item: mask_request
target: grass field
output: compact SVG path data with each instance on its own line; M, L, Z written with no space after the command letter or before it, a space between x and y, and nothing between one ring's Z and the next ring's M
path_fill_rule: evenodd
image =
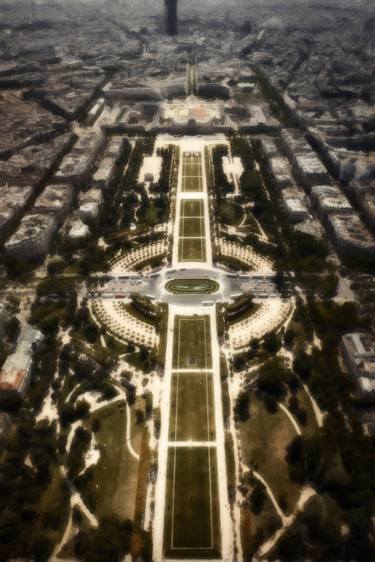
M214 280L208 279L196 279L188 278L186 279L177 279L170 281L166 284L166 289L170 292L176 294L210 294L214 293L218 291L220 287L218 283Z
M197 199L198 200L190 199L185 199L181 201L181 217L204 217L204 207L203 200Z
M182 200L180 210L179 239L179 261L206 261L206 256L205 226L204 219L204 211L203 202L199 200Z
M268 413L262 401L251 394L250 419L240 425L240 436L243 455L243 460L247 466L251 467L252 463L255 463L256 469L264 478L271 488L277 500L284 497L287 503L286 515L292 511L298 499L300 492L300 487L289 479L287 463L285 459L286 448L296 435L294 428L283 411L279 409L273 414Z
M167 491L165 518L165 533L164 548L166 556L176 558L218 558L220 554L219 533L219 513L217 483L216 449L201 447L180 447L170 449L168 458Z
M182 183L182 191L185 192L199 192L203 191L202 180L203 179L199 176L187 176L189 177L184 177Z
M204 238L180 238L179 243L179 261L184 262L206 262L206 246Z
M197 155L189 153L184 153L183 158L182 185L182 192L199 192L203 191L202 174L202 159L200 154Z
M204 217L183 217L180 221L180 232L179 234L180 238L189 237L199 238L203 238L205 235Z
M170 417L170 435L169 439L175 441L212 441L215 437L212 374L206 373L175 373L172 377L171 404Z
M199 316L195 317L176 317L175 321L174 334L173 368L184 369L209 369L212 367L211 346L210 321L208 316Z
M318 426L310 399L303 388L300 388L296 395L299 401L300 407L306 412L307 418L307 422L305 426L301 424L300 425L303 435L310 436L316 434L319 430Z
M130 453L126 444L126 415L125 404L121 402L104 408L99 411L90 418L90 423L95 418L100 420L101 424L100 429L95 435L100 451L100 458L93 471L93 479L88 483L86 491L96 504L95 514L100 517L106 516L111 517L116 516L123 520L129 518L133 520L138 478L138 462ZM139 452L143 434L144 424L136 424L134 415L131 415L131 426L132 444L135 450Z

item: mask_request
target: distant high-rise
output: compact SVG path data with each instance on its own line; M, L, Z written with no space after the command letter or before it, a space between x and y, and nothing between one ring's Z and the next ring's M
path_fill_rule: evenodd
M177 13L177 0L165 0L166 16L166 29L167 33L171 36L177 35L178 30Z

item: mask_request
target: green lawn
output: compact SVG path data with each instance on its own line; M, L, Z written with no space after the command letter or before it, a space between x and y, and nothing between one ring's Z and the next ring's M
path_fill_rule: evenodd
M202 200L192 200L181 200L181 217L200 217L204 216L204 206Z
M86 493L89 499L89 505L96 504L95 514L100 517L111 517L116 516L123 520L128 518L133 519L134 513L138 476L138 461L130 454L126 442L126 411L124 401L103 408L96 413L87 422L89 426L95 417L101 421L101 428L95 435L101 453L99 462L94 468L92 480L87 484ZM132 445L135 451L139 452L144 428L143 424L136 424L134 415L131 415L131 426Z
M202 176L202 159L200 155L196 156L188 154L184 154L183 158L182 187L182 192L186 192L203 191Z
M202 262L206 261L206 249L205 238L180 238L179 243L179 261L186 262L194 261L198 262Z
M301 428L302 433L307 436L314 435L318 430L318 426L312 405L311 401L303 388L300 388L297 393L297 399L298 397L300 407L306 412L307 418L307 422L305 426L302 425L298 422Z
M188 369L195 368L199 369L206 368L208 369L212 367L210 326L210 321L208 316L197 316L195 317L176 317L175 321L174 338L173 363L174 368Z
M184 176L182 180L182 192L199 192L203 191L202 177L198 176Z
M183 159L183 174L187 176L198 176L202 175L202 159L201 154L197 155L192 155L184 152Z
M197 200L181 200L181 209L179 231L179 260L184 261L206 261L205 227L204 220L204 210L203 201Z
M298 499L300 492L299 486L290 481L288 474L288 466L285 460L286 448L295 437L296 433L290 421L284 412L279 408L275 414L269 414L261 401L252 394L251 396L250 417L246 422L240 424L240 436L244 462L250 469L252 465L262 475L271 488L277 500L284 496L288 505L286 511L287 515L292 511Z
M170 292L176 294L211 294L217 292L219 289L219 284L215 280L209 279L196 279L189 278L185 279L176 279L169 281L166 285L166 289Z
M202 170L201 161L196 161L194 162L189 162L184 164L183 172L183 176L188 177L195 177L199 178L202 177Z
M170 420L170 440L181 441L209 441L215 439L214 414L212 375L207 373L203 374L174 373L172 377Z
M166 557L181 558L219 558L220 554L219 533L219 512L217 482L216 450L208 448L181 447L170 449L168 460L167 487L167 493L165 515L165 528L164 549Z
M180 232L179 236L182 237L201 237L201 238L205 236L205 227L203 217L201 218L184 217L180 219Z
M201 155L197 156L189 156L185 154L184 156L183 165L183 169L184 175L190 176L194 176L201 175L201 171L202 161Z

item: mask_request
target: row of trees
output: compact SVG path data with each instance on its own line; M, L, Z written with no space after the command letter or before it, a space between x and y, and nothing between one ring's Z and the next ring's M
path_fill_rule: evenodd
M153 186L153 190L165 194L169 193L170 187L171 175L174 150L174 146L170 145L161 149L158 154L162 159L162 164L160 176L157 185Z
M214 175L214 183L216 191L215 192L219 202L221 198L225 198L228 193L233 192L234 187L229 182L223 169L223 158L228 156L228 148L223 145L216 145L212 150L212 159Z

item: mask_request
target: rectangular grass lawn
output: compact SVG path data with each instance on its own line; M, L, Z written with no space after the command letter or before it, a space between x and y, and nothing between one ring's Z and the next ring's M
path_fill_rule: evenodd
M165 520L164 552L166 556L176 558L220 558L219 523L219 511L216 456L216 448L194 447L180 447L178 448L170 448L168 458L167 489Z
M199 218L185 217L180 218L180 237L205 237L205 232L204 221L203 217Z
M179 441L212 441L215 437L213 396L212 373L174 373L172 377L170 420L170 440Z
M193 155L188 153L184 153L183 156L183 171L188 173L185 175L196 175L200 173L201 173L202 156L198 153L197 155Z
M195 157L197 158L185 158L183 171L185 175L190 176L188 175L194 176L201 175L201 167L202 161L200 157Z
M186 262L202 262L206 261L206 245L205 238L179 238L179 261Z
M186 369L210 369L212 366L210 324L210 320L208 316L198 316L194 317L176 317L175 321L174 334L173 368Z
M192 199L185 199L181 201L181 217L204 217L204 208L203 201L199 199L196 200Z
M183 176L182 183L182 192L199 192L203 191L202 180L201 176Z

